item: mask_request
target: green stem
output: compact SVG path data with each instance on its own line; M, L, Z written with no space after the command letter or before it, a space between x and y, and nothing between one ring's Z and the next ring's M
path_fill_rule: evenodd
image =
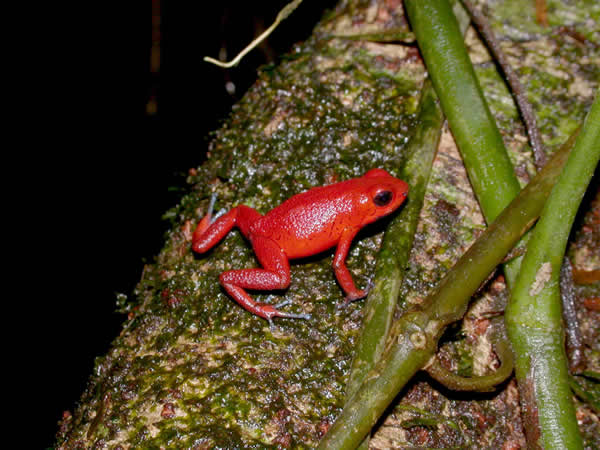
M486 219L490 224L519 192L520 187L502 140L501 136L485 100L462 38L457 21L447 0L405 0L406 9L422 55L455 139L461 152L472 185Z
M366 377L360 388L347 404L334 424L320 443L319 448L351 449L356 448L391 402L405 385L431 358L437 350L438 341L447 325L461 318L466 310L471 296L521 237L534 223L541 211L543 206L567 159L570 147L565 146L556 153L545 167L513 201L496 220L477 240L446 275L439 285L437 291L424 302L421 310L404 314L392 327L390 335L396 338L390 340L382 358Z
M411 188L410 194L402 210L388 227L378 256L375 277L375 285L366 302L363 312L365 318L358 342L347 388L347 397L350 398L359 386L365 375L379 359L387 337L395 307L398 301L398 294L403 278L404 269L407 265L418 222L418 218L422 207L432 165L441 134L444 118L437 97L430 80L426 80L422 87L417 120L418 124L406 147L404 164L398 176L408 183ZM455 10L459 16L461 33L465 33L469 25L469 18L459 2L455 4Z
M585 371L578 376L571 376L569 381L572 391L579 397L594 411L598 414L600 414L600 390L598 385L600 379L592 373Z
M351 398L362 382L366 374L371 370L382 354L396 305L404 271L407 266L420 212L422 207L434 156L438 145L444 119L434 91L430 83L426 81L422 90L418 116L418 125L407 146L407 161L400 173L400 178L407 182L411 188L409 197L401 212L393 219L386 231L381 249L378 255L373 288L368 297L363 310L364 316L362 330L356 348L346 392L347 398ZM361 445L367 448L369 439L365 439Z
M407 146L405 162L399 176L411 186L411 192L403 209L392 222L386 231L381 250L378 256L375 277L375 286L365 305L363 313L365 318L352 366L346 393L348 400L357 391L365 376L380 359L398 299L398 293L404 277L404 268L407 266L426 190L433 161L440 139L444 118L435 92L429 79L422 86L418 117L418 124ZM458 1L453 8L457 16L461 33L464 35L470 23L468 15ZM368 435L357 448L361 450L368 449Z
M516 373L525 406L527 428L535 433L530 435L530 445L541 445L545 448L583 448L575 416L569 385L568 369L564 347L564 330L562 326L559 281L560 270L571 227L580 203L600 157L600 95L597 95L567 163L545 206L531 239L512 293L512 297L507 308L505 318L510 339L517 357L515 361Z
M473 21L491 53L500 67L505 76L515 101L523 119L527 132L537 168L541 168L546 162L547 158L544 151L539 130L536 123L536 119L531 105L527 98L526 93L516 73L513 69L503 52L499 43L486 17L467 0L461 0L461 2L469 12Z
M406 0L405 5L410 21L431 78L454 137L459 149L474 191L484 216L488 224L494 221L497 216L520 191L520 187L501 136L484 97L459 29L458 23L447 0ZM511 286L517 276L521 258L516 258L503 266L508 285Z
M487 375L467 377L461 376L450 371L443 366L437 356L432 361L425 369L430 376L445 386L453 390L464 391L490 392L495 390L500 383L502 383L511 376L514 368L512 351L504 332L504 328L501 322L492 324L492 337L495 351L501 362L501 366L492 373Z

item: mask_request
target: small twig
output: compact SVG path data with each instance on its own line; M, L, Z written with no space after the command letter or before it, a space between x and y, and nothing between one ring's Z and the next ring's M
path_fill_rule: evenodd
M570 371L572 373L576 373L582 370L583 342L579 326L575 305L575 292L573 284L572 267L568 258L565 258L561 268L560 279L560 289L563 309L562 310L566 333L566 345Z
M243 57L268 37L276 27L294 11L303 0L294 0L287 4L278 14L272 25L268 28L259 36L255 39L246 47L232 60L228 62L223 62L210 57L203 57L204 61L211 63L224 68L229 68L238 64Z
M375 42L397 42L405 44L414 43L415 39L414 34L404 28L393 28L381 32L365 33L334 33L330 35L333 38L339 38L353 40L361 40Z
M536 15L536 19L538 23L542 26L547 27L548 25L547 11L547 7L546 0L535 0Z
M536 167L539 169L545 165L547 159L543 147L532 106L527 99L525 91L516 74L513 70L505 56L485 16L480 12L467 0L461 0L463 4L471 16L471 18L506 77L509 85L525 124L533 152Z
M600 48L600 44L594 41L587 39L586 36L580 33L575 29L571 26L561 26L556 29L561 34L566 35L570 37L577 43L584 46L591 47L596 49Z

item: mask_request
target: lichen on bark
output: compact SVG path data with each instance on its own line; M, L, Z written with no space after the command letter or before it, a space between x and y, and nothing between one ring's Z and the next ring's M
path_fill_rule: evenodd
M246 204L264 213L291 196L312 187L363 175L369 168L382 167L396 175L415 121L419 89L426 74L414 43L390 41L382 36L410 36L400 1L344 1L318 25L312 37L295 46L279 65L262 68L256 81L210 144L207 162L190 173L190 192L167 215L172 222L172 230L155 264L148 265L132 301L123 308L129 313L121 334L107 354L99 359L77 410L63 420L56 444L65 448L100 447L234 448L315 447L343 405L354 343L360 331L362 302L356 302L338 312L336 307L343 299L331 269L332 251L292 264L292 283L287 291L277 293L251 293L257 300L274 304L291 299L290 310L312 314L312 320L276 320L277 327L272 331L267 322L245 311L222 291L217 280L221 271L258 265L249 246L236 230L207 255L197 256L190 251L191 230L206 210L212 192L218 195L216 209ZM585 2L556 4L549 16L551 29L543 29L522 17L506 15L506 8L519 2L486 1L503 46L525 82L550 152L567 137L582 120L599 80L600 54L597 47L579 43L557 27L572 26L589 39L599 36L600 10ZM460 398L419 376L390 411L371 442L374 449L409 445L494 447L525 443L518 413L518 393L512 381L494 395ZM445 130L434 164L410 263L401 294L405 304L419 304L485 226L450 132ZM498 363L489 343L489 314L502 310L506 293L500 276L476 297L461 328L444 341L441 360L463 375L488 373ZM475 32L470 32L467 41L482 84L520 179L524 184L534 170L526 138L513 101ZM360 233L348 257L348 265L359 288L370 280L385 220ZM598 445L598 417L580 405L582 417L588 418L586 439ZM590 368L598 370L597 341L589 352ZM577 11L585 3L593 20L590 22ZM577 261L577 252L591 251L585 244L571 248Z

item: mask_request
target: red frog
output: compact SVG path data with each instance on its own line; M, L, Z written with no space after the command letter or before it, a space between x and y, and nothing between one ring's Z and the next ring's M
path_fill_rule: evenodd
M361 228L394 211L404 202L409 189L407 183L392 176L384 170L376 168L368 171L364 176L335 184L313 188L292 197L263 216L254 209L243 205L233 208L212 223L212 204L207 214L199 223L192 236L192 249L200 254L212 249L235 225L250 242L262 268L225 271L219 276L220 282L228 294L247 310L270 321L275 317L308 319L309 315L284 312L277 309L290 302L274 305L256 303L245 290L284 290L290 285L290 269L289 260L313 255L336 246L333 267L336 278L346 295L345 303L365 297L368 290L358 290L345 263L352 241Z

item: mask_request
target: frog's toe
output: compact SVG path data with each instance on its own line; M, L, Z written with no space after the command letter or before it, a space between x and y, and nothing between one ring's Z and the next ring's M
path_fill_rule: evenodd
M285 300L279 303L274 306L277 309L279 309L285 306L292 304L292 301L288 299Z
M303 319L307 320L311 319L311 315L307 313L291 313L279 311L276 317L288 318L297 319Z
M301 313L295 313L280 311L279 308L291 304L291 300L286 300L274 306L265 304L260 305L260 308L263 313L265 318L269 321L270 325L272 325L272 319L276 317L296 319L303 319L307 320L311 318L311 314Z
M363 298L367 296L371 291L374 287L375 284L374 283L373 279L369 279L367 283L367 285L365 289L363 290L364 294Z
M311 315L306 313L289 313L281 311L278 311L278 317L288 318L303 319L307 320L311 318ZM291 300L287 299L274 306L278 310L283 307L289 305L293 303Z
M350 303L354 301L359 300L367 296L369 289L365 289L367 290L361 290L354 293L351 293L347 295L344 299L344 305L348 305Z

